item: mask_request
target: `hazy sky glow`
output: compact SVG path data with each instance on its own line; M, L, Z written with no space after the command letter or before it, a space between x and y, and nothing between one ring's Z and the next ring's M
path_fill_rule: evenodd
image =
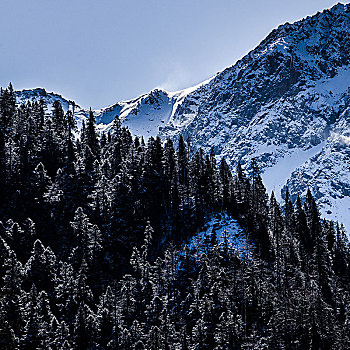
M85 107L102 107L124 99L131 99L158 86L172 91L192 86L208 78L236 61L253 48L274 28L287 21L292 22L332 6L337 2L333 0L138 0L31 0L0 0L0 86L7 86L10 80L16 89L43 87L50 91L55 91Z

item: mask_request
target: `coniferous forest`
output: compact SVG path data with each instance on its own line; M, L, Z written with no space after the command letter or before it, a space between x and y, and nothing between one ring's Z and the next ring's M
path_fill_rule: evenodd
M92 112L81 129L77 129L74 116L70 111L64 112L59 102L54 102L51 112L42 101L18 106L11 85L0 93L0 349L7 349L306 349L350 349L350 252L348 239L341 224L321 220L312 192L308 192L305 201L298 197L293 203L287 189L284 203L278 203L273 193L269 199L259 172L259 164L254 160L247 174L239 164L233 173L224 158L218 163L213 152L194 151L187 141L180 137L175 143L154 138L146 140L133 137L117 117L110 133L98 134ZM224 231L222 242L213 234L202 243L191 247L186 244L210 218L225 214L235 219L244 230L246 249L237 251Z

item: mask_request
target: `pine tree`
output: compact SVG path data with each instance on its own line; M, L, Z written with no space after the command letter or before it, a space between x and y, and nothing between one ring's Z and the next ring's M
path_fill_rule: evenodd
M25 265L26 285L31 285L35 284L39 290L45 290L49 292L53 291L54 287L54 282L56 275L56 257L50 248L45 248L39 239L34 242L31 256Z
M310 245L307 248L310 253L312 253L316 243L316 241L321 234L321 229L320 218L318 210L316 205L315 200L311 193L310 189L308 189L304 206L305 213L308 227L308 236L306 240Z
M250 194L250 205L248 227L249 230L252 234L257 245L258 250L268 259L270 259L271 253L271 244L267 229L268 211L266 190L263 184L258 167L256 159L253 159L251 164L252 172L252 182Z
M90 107L90 109L89 116L86 127L86 146L89 147L89 148L92 153L94 157L98 158L99 154L99 144L95 128L96 122L95 118L91 109Z
M76 279L76 275L71 264L64 262L60 262L58 269L57 276L55 279L55 285L54 289L55 293L55 303L60 315L63 321L69 325L73 323L73 318L78 306L76 297L77 291L76 285L77 283ZM61 324L61 331L65 332L65 328L66 324ZM65 338L61 341L69 339Z
M1 321L6 327L10 333L6 335L12 343L17 344L18 338L22 333L24 328L23 301L23 296L21 287L23 279L23 271L21 263L17 259L16 255L3 240L2 242L3 252L5 258L1 269L3 277L1 283L0 299Z
M182 134L179 139L179 141L177 153L177 163L179 178L179 184L182 186L186 187L188 184L188 159L186 146L182 136Z
M88 349L94 347L94 338L93 325L95 321L94 319L94 315L92 311L88 306L83 303L81 303L78 309L75 317L74 326L74 335L73 337L75 348L80 349Z
M43 336L40 332L40 321L38 317L38 293L34 284L26 296L26 300L25 313L26 323L23 334L23 338L21 340L21 349L40 349L43 341Z
M72 258L75 264L80 264L83 258L87 259L91 265L95 260L97 255L102 248L101 245L101 235L100 231L97 226L90 223L89 219L80 206L76 211L74 219L71 223L75 239L75 243L77 247L73 254Z
M222 158L221 160L219 172L220 186L220 197L222 204L222 208L229 211L230 212L234 213L235 212L235 208L234 206L232 196L233 198L232 187L232 181L233 181L231 172L228 165L225 160L225 158Z
M238 162L236 170L236 174L234 180L234 196L236 200L237 204L237 210L239 216L246 225L247 223L247 216L249 208L250 183L243 171L242 167L240 162Z
M66 118L61 104L58 99L53 102L52 109L52 116L53 126L58 138L63 141L66 137L66 135L68 127L68 123Z

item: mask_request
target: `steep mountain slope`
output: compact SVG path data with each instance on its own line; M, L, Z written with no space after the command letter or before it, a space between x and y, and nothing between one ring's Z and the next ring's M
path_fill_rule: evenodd
M350 6L339 5L294 24L286 24L275 30L256 48L235 65L218 74L212 81L187 96L177 110L167 126L160 132L163 137L176 136L180 133L191 138L191 142L198 147L208 148L213 146L218 156L225 156L233 166L240 160L248 169L250 160L255 157L264 172L263 176L269 191L274 189L277 193L285 191L285 184L289 185L292 194L300 193L305 194L308 187L312 189L322 209L322 214L327 218L340 219L350 229L350 204L348 200L350 185L350 154L348 138L349 134L349 94L350 78L349 57L350 53L349 38L350 19L349 14Z
M350 53L349 38L350 19L349 15L350 7L339 4L331 9L293 24L286 24L273 31L260 45L241 60L218 75L208 83L187 96L175 112L168 124L160 131L163 137L177 137L180 133L186 137L190 137L193 145L207 149L213 146L217 155L226 157L233 167L239 160L248 168L252 158L257 158L269 191L274 190L279 194L284 192L287 183L293 195L297 193L305 194L309 186L312 190L322 208L322 214L327 218L340 219L350 230L350 191L350 154L348 138L349 134L349 94L350 78L349 57Z
M208 151L213 146L218 158L225 157L234 168L239 160L249 170L251 158L257 158L269 192L274 190L279 198L284 192L287 184L294 198L297 193L304 194L311 188L319 203L324 217L344 222L350 232L350 111L350 5L338 4L332 8L292 24L287 23L274 30L256 48L235 64L207 81L193 88L173 93L156 90L132 100L121 102L94 112L100 129L105 130L110 127L115 115L119 116L135 135L147 137L159 135L164 139L169 137L177 139L181 133L195 147L201 147ZM89 112L75 106L75 115L80 122ZM72 103L65 100L67 109Z
M127 126L134 135L142 136L146 139L152 136L154 137L160 134L161 130L165 127L170 125L175 113L182 104L186 97L194 91L199 89L210 81L210 79L193 87L176 92L169 92L159 89L155 89L150 92L139 97L131 100L120 102L102 109L94 111L95 116L101 130L108 130L110 127L116 115L122 120L124 125ZM178 128L179 133L181 128Z

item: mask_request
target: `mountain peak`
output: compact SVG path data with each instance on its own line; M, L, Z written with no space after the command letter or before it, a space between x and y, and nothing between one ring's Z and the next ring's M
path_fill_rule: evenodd
M336 14L345 13L349 13L350 11L350 4L344 4L340 2L339 2L329 9L330 12ZM323 12L328 11L326 8Z

